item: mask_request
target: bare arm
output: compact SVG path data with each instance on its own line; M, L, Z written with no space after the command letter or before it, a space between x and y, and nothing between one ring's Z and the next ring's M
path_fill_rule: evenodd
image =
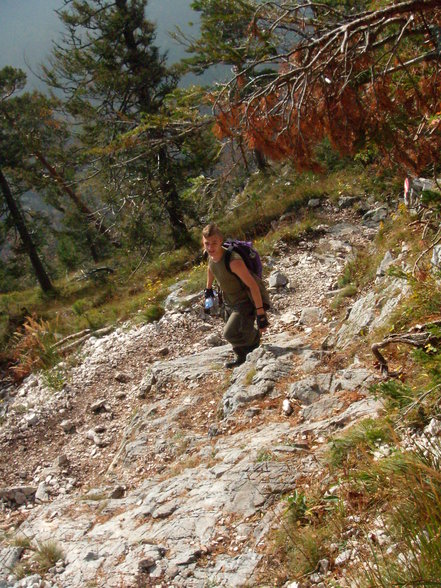
M251 295L253 301L258 315L264 315L265 311L263 308L263 303L261 295L259 286L246 266L243 260L232 260L230 263L230 268L233 273L237 275L244 284L249 288Z
M212 288L212 287L214 280L214 276L209 267L207 269L207 277L206 288L208 289Z

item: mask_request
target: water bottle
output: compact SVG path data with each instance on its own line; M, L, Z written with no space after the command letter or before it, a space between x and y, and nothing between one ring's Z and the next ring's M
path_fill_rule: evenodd
M212 309L214 305L214 301L213 297L209 297L205 299L204 311L206 314L210 314Z

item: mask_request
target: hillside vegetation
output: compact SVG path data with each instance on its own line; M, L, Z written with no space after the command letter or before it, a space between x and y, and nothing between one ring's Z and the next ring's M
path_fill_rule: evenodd
M161 315L163 302L168 293L168 287L191 272L191 281L185 286L189 293L204 288L205 272L200 241L201 224L193 232L192 245L173 251L159 253L152 261L139 264L132 269L124 255L120 261L112 257L108 261L113 273L99 272L92 266L87 270L73 273L55 283L56 295L46 295L37 288L0 295L1 319L1 337L4 363L17 366L14 372L22 377L31 369L30 360L38 362L38 348L29 358L21 340L31 334L29 345L49 347L65 336L87 329L95 330L129 319L139 322L155 320ZM359 193L360 189L370 193L377 190L380 198L391 197L396 186L392 180L378 179L360 166L350 166L331 172L327 176L298 175L288 167L277 166L263 174L252 176L243 192L239 193L226 211L210 220L218 221L226 235L251 238L255 241L263 255L270 253L273 245L279 239L294 240L315 226L314 214L304 207L310 199L328 197L336 202L342 194L349 196ZM271 230L271 223L287 212L295 212L296 222L293 227L280 230ZM57 354L48 353L47 358L32 367L50 367L58 358ZM102 267L107 268L105 260Z

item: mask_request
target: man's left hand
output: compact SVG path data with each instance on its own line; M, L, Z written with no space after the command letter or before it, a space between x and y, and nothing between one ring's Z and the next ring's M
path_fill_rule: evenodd
M269 325L269 323L266 314L258 314L256 318L257 322L257 325L260 331L266 329Z

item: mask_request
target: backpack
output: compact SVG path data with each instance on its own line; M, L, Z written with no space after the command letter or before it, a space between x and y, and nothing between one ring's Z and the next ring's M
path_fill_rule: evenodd
M223 243L223 247L226 248L225 261L225 266L230 273L233 273L230 268L230 263L231 255L233 251L239 254L247 267L256 277L256 281L259 287L261 293L263 306L265 310L269 309L271 306L269 295L262 278L262 262L258 252L252 247L252 243L250 242L233 239L228 239Z
M233 251L239 254L249 270L260 278L262 278L262 264L261 259L257 251L252 247L252 243L250 242L233 239L228 239L223 243L223 247L226 248L225 263L227 270L231 273L230 264L231 254Z

